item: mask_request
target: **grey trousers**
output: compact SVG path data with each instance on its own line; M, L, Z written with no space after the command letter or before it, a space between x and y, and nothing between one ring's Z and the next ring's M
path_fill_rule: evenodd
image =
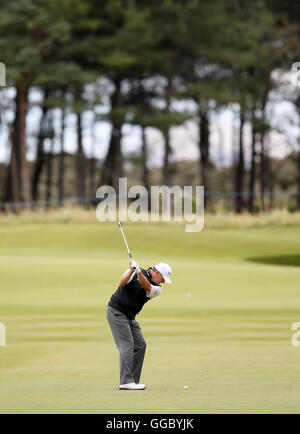
M139 325L136 320L130 320L121 312L107 305L106 316L109 324L117 347L120 355L119 359L120 367L120 384L134 383L139 384L140 379L146 348L146 343Z

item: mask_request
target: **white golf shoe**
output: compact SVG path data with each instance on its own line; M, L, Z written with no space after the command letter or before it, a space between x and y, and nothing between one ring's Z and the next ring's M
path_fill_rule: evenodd
M146 386L145 384L127 383L128 384L123 384L119 386L119 390L143 390L147 387Z

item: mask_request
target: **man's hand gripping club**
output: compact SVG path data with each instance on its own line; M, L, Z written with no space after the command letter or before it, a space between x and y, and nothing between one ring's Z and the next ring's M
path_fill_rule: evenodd
M130 267L131 269L136 271L138 278L140 284L147 293L150 294L151 290L151 285L149 281L147 279L142 273L138 263L131 258L130 259Z
M137 262L135 261L131 258L130 261L130 268L137 272L137 273L141 273L141 270Z

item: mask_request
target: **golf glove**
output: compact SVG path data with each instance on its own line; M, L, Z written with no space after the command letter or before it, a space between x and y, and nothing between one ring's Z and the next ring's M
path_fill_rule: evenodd
M132 261L130 265L130 267L138 273L142 272L141 271L141 270L137 262L136 261Z

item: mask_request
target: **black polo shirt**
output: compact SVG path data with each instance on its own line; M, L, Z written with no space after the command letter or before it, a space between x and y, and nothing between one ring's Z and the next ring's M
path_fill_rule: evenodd
M134 318L141 310L145 303L149 301L150 298L144 288L139 284L137 273L134 273L130 281L124 286L119 286L115 293L112 296L108 304L110 306L126 315L130 320L136 319ZM149 271L151 268L147 269L141 269L141 271L151 284L155 286L161 286L151 280L151 276Z

